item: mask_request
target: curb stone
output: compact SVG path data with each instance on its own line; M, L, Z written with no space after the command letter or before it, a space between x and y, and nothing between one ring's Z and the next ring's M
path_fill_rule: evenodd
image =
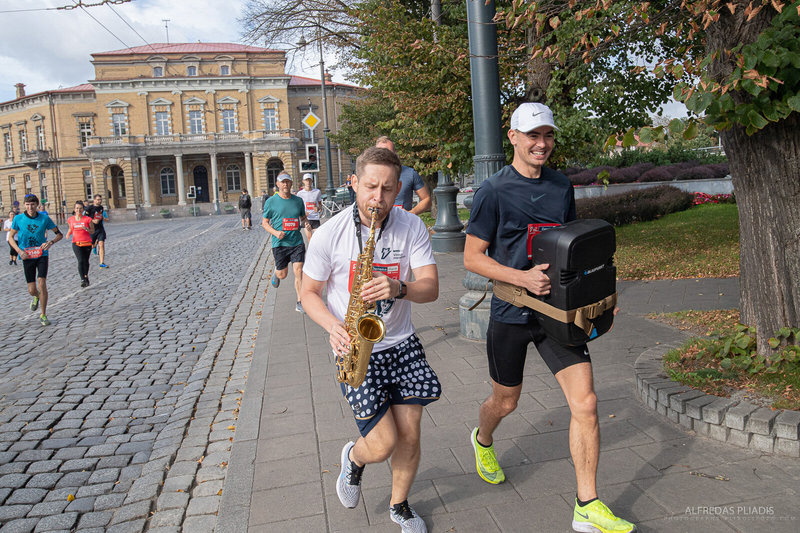
M800 457L800 412L791 410L775 410L759 407L750 403L714 396L670 380L663 370L662 357L678 345L664 344L646 350L635 360L634 369L639 397L645 406L684 428L706 437L733 445L766 453L796 457Z

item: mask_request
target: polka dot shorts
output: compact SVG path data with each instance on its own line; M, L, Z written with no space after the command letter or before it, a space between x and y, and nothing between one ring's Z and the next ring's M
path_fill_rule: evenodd
M390 348L372 353L365 379L361 386L355 389L345 384L341 384L342 391L352 409L361 435L366 436L392 404L411 404L426 405L438 399L441 394L441 386L435 373L426 360L424 350L417 336L413 333L409 338Z

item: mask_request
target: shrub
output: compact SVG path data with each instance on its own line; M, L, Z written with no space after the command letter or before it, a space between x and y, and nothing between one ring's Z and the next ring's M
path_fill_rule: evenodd
M667 185L645 189L638 191L597 198L580 199L576 201L577 218L593 218L605 220L611 224L617 226L634 222L652 220L673 212L681 211L690 208L694 198L692 194Z
M654 168L644 173L640 177L639 181L643 182L662 181L671 181L677 178L680 173L687 169L692 168L698 165L698 163L696 160L690 161L678 163L671 165L666 165Z
M584 170L569 176L569 178L573 185L588 185L600 182L599 181L598 176L601 172L605 171L609 172L613 170L618 170L614 167L608 166L601 166Z

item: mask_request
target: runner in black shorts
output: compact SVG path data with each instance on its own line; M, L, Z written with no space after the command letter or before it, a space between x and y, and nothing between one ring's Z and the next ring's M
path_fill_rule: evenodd
M86 209L87 214L92 220L95 227L95 231L92 235L92 245L95 253L99 254L100 263L99 268L109 268L105 261L105 248L106 234L103 222L108 220L105 210L102 204L102 196L99 194L95 194L93 200L93 204Z
M487 334L487 351L490 377L497 383L506 387L515 387L521 384L528 346L532 342L551 372L555 375L562 370L577 363L590 362L588 347L584 344L577 346L564 346L550 339L541 328L536 318L532 317L527 324L509 324L490 319Z
M475 454L477 472L482 479L492 484L502 483L506 478L493 449L493 433L503 419L515 410L521 393L527 348L532 341L560 386L570 409L569 444L577 481L576 498L572 524L575 531L611 531L625 533L635 530L634 524L615 516L597 497L597 476L600 436L591 362L586 345L571 347L562 346L547 336L530 309L516 307L493 296L487 335L487 353L493 391L479 409L479 426L472 431L471 441ZM563 224L576 218L573 186L565 175L544 166L554 147L554 122L551 109L541 103L523 103L512 114L508 137L514 149L513 162L482 183L474 197L464 251L464 262L466 269L491 279L519 286L538 296L550 294L550 280L547 275L548 264L532 264L531 240L539 225Z
M30 304L30 311L36 311L41 304L40 323L45 326L51 324L46 315L48 296L46 280L48 269L48 250L63 237L55 223L46 215L37 211L39 203L38 197L33 194L27 194L24 199L25 210L22 214L15 216L9 236L9 243L15 248L23 262L23 267L29 293L33 298ZM56 237L51 241L47 240L47 230L52 230Z
M275 247L272 249L275 262L275 269L278 271L288 268L289 263L304 263L305 257L305 244L300 244L292 247Z

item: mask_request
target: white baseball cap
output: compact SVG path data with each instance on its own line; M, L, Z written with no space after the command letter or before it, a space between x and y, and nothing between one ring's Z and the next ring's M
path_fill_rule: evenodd
M292 181L292 177L290 175L283 173L281 174L279 174L276 179L278 181Z
M306 180L306 179L314 181L313 180L313 175L310 173L306 173L302 175L302 180Z
M512 114L510 125L511 129L526 133L543 126L549 126L556 130L558 129L555 125L552 111L546 105L539 103L523 103Z

